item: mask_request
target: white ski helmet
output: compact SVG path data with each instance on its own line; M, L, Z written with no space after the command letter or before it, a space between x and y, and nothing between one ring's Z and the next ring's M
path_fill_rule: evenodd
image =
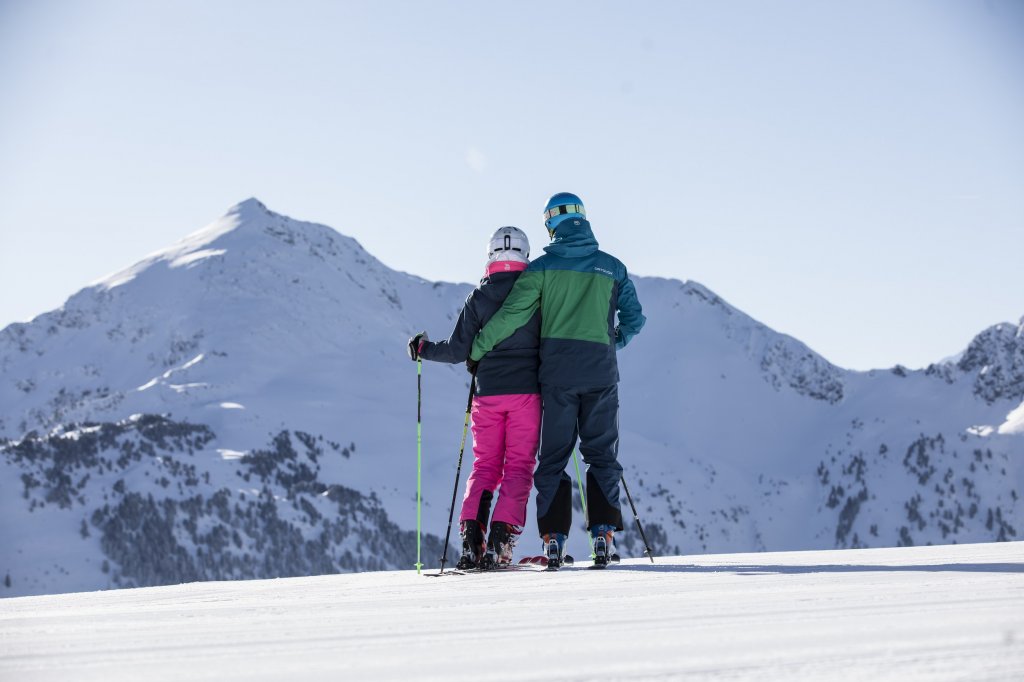
M525 232L513 226L504 226L495 231L488 243L487 254L488 263L499 261L513 261L525 263L529 263L529 242Z

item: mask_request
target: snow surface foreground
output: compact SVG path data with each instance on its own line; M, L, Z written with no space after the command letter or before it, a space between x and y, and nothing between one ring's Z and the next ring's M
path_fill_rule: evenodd
M1024 542L913 548L720 555L633 560L599 573L575 567L555 573L531 571L433 578L406 571L255 581L197 583L174 586L0 600L0 680L292 680L324 675L346 680L503 680L683 679L692 680L1020 680L1024 674Z

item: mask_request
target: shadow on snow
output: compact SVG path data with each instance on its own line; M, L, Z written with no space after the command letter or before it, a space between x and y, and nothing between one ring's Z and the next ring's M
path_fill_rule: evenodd
M739 575L802 574L825 573L890 572L957 572L980 573L1024 573L1024 563L955 563L887 566L883 565L832 564L812 565L760 565L756 564L740 565L703 566L695 565L672 565L656 564L622 565L616 566L611 570L620 571L639 571L675 573L734 573Z

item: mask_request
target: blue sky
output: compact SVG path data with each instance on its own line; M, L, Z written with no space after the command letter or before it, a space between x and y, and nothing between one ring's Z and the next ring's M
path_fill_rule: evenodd
M238 201L255 195L276 212L325 223L357 239L389 266L433 279L474 281L481 275L485 239L498 225L522 226L538 251L545 239L540 212L549 194L569 190L583 197L599 241L637 274L699 280L745 311L846 367L920 366L960 350L984 326L1024 316L1024 12L1015 1L558 3L350 2L76 2L0 0L0 325L58 307L75 290L201 227Z

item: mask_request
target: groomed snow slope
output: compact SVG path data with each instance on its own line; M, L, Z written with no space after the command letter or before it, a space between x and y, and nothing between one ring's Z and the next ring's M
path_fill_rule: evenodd
M601 573L575 568L556 573L530 572L429 578L407 571L242 582L200 583L163 587L0 600L0 680L286 680L309 679L382 680L572 680L659 679L716 680L1020 680L1024 674L1024 542L911 548L723 555L633 560Z

